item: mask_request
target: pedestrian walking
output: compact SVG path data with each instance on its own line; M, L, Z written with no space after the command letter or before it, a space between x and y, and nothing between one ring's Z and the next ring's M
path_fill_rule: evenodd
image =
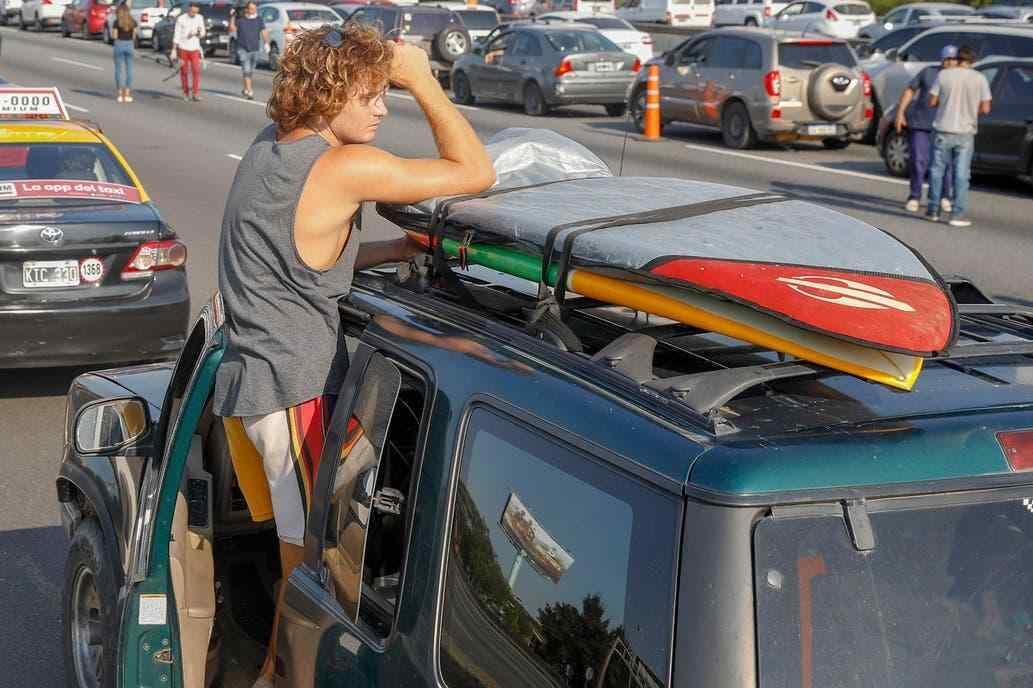
M978 115L991 112L991 92L986 76L971 67L976 55L971 47L963 46L958 51L956 68L941 71L930 90L929 105L938 109L933 123L934 137L928 196L927 219L939 221L941 185L949 162L954 167L954 201L949 223L953 227L968 227L973 223L964 216L967 211L971 161L974 151L974 140L978 125Z
M205 20L200 14L200 5L196 2L191 2L186 13L182 14L178 17L174 28L173 43L172 49L180 61L180 76L184 100L200 101L200 87L201 65L203 51L201 40L206 34Z
M235 31L237 57L242 70L243 84L242 95L249 100L254 100L253 83L252 79L262 48L268 53L269 46L269 33L263 21L258 12L257 3L253 0L248 0L245 6L243 15L239 17L234 16L231 20L231 32Z
M114 26L115 32L113 44L114 67L117 96L117 103L130 103L134 101L131 93L133 72L134 44L137 23L130 13L129 0L122 0L116 10Z
M905 89L898 103L895 120L895 129L899 134L907 125L910 145L910 188L905 207L909 212L919 212L922 195L922 188L929 170L932 149L933 123L937 110L929 105L930 91L941 70L955 67L958 50L955 45L946 45L941 52L941 64L927 67L919 72ZM943 181L940 209L944 212L951 213L953 197L953 165L947 160Z
M415 46L396 45L374 28L351 21L342 27L327 26L299 33L284 51L269 103L270 124L255 139L240 162L226 204L219 250L219 283L226 310L227 348L216 376L213 410L223 418L231 444L255 449L230 454L251 511L275 519L284 581L303 558L307 508L311 495L310 475L324 439L322 420L329 417L349 365L338 304L350 291L354 271L382 263L400 261L425 251L412 239L363 241L360 222L363 202L413 203L426 198L483 192L495 182L491 158L471 125L444 92L432 72L427 53ZM438 158L404 159L371 144L387 112L386 97L389 84L409 91L435 135ZM276 679L278 626L288 585L280 585L267 655L254 688L272 688Z

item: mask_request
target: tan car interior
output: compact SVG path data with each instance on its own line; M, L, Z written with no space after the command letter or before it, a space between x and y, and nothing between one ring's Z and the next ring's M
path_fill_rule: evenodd
M180 636L184 688L251 688L263 660L273 617L275 593L280 577L278 543L273 520L254 521L235 474L224 424L206 408L196 429L175 512L169 551ZM385 637L392 627L400 583L405 537L406 511L421 419L424 411L424 386L412 375L394 373L396 383L387 399L382 389L361 392L357 404L371 409L358 415L376 438L372 444L356 432L337 467L324 557L330 578L327 584L348 614ZM280 659L297 662L298 657L284 639L296 624L287 619L280 637ZM312 676L315 666L294 667L292 679ZM386 508L367 500L393 495ZM396 367L379 359L393 371Z

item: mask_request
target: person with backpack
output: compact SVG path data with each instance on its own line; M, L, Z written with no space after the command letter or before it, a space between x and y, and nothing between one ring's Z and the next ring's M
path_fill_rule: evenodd
M134 40L137 27L137 23L130 13L129 0L122 0L116 10L114 26L113 47L115 79L118 103L130 103L134 101L131 94L133 70L134 48Z

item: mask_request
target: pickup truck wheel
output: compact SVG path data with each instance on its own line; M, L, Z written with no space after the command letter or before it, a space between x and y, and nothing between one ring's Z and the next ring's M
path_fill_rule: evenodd
M471 40L468 32L464 27L450 26L439 33L434 40L434 50L435 56L444 62L451 64L471 50Z
M85 520L78 526L71 539L65 571L64 610L64 645L67 682L70 688L113 688L115 681L115 656L117 641L116 599L117 595L114 574L105 558L101 530L94 520Z
M730 148L739 149L746 149L754 147L757 141L757 135L753 127L746 107L740 102L733 102L723 110L721 122L721 131L724 144Z

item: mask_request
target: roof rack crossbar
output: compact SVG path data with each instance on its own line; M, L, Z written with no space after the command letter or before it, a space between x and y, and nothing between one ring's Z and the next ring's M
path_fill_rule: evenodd
M958 313L963 316L970 315L988 315L997 316L1016 315L1025 316L1033 318L1033 307L1029 307L1017 304L997 303L992 304L958 304Z
M1033 341L1021 341L1019 342L990 342L975 344L954 346L943 356L934 357L930 360L950 360L970 358L985 358L1008 355L1033 355Z
M811 375L824 369L819 366L792 361L718 370L650 381L643 385L656 391L667 392L700 414L707 416L741 393L755 386L782 379Z

